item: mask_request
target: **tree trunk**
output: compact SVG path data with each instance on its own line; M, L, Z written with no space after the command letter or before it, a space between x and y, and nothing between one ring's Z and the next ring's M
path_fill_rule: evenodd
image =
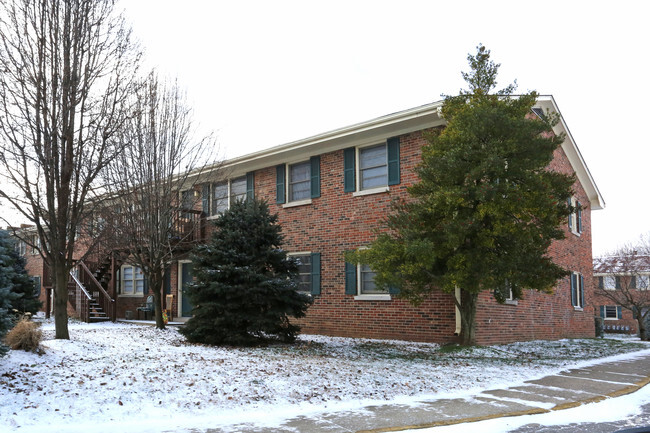
M464 346L475 345L475 319L478 294L467 291L461 288L461 296L459 309L461 316L461 321L460 344Z
M637 321L639 329L639 336L641 340L646 341L650 341L650 335L648 334L648 330L646 329L646 325L645 321L646 321L647 314L645 315L637 314Z
M55 264L52 268L54 273L54 308L55 330L55 339L69 339L67 306L68 304L68 287L69 275L64 266Z
M154 315L156 324L156 328L161 329L165 329L165 324L163 320L162 313L162 290L163 276L161 272L156 272L154 271L148 276L150 289L154 297Z

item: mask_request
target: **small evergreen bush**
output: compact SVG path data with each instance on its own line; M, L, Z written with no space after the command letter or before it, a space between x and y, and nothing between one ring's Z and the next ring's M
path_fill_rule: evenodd
M297 291L298 283L297 265L281 248L283 238L277 216L270 214L267 203L254 199L235 203L216 220L211 242L197 247L192 257L195 282L185 291L194 306L193 316L180 331L191 342L215 345L227 345L244 346L260 344L270 340L293 342L301 328L289 321L291 317L302 318L312 301L310 296Z
M22 318L8 333L5 338L6 344L13 350L21 350L33 352L37 352L40 351L40 343L42 339L42 332L38 323Z

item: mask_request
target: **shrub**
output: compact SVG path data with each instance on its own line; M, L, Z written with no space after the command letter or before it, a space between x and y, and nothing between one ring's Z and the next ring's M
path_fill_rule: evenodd
M34 352L40 351L40 344L42 337L42 332L39 327L39 324L22 318L7 334L5 338L6 343L12 350L22 350Z

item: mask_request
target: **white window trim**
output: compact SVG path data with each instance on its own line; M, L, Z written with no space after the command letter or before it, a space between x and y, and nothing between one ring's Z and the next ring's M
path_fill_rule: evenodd
M232 181L238 179L244 178L247 176L245 175L236 176L223 180L210 183L209 200L208 206L210 215L205 219L209 220L216 219L220 217L222 213L213 214L214 191L216 185L222 183L226 183L227 187L227 208L226 210L230 209L233 195L232 192Z
M371 144L355 147L355 180L356 182L354 196L360 196L381 193L389 191L388 180L388 144L386 140L383 142L374 142ZM361 158L360 154L363 149L379 146L383 144L386 150L386 185L381 186L364 190L361 187L361 167L360 169Z
M303 159L299 160L285 163L285 184L284 186L286 199L283 208L298 206L307 205L312 203L311 194L311 160L309 159L306 160ZM296 200L291 200L290 190L291 174L291 166L297 165L299 164L307 164L309 167L309 174L308 179L310 186L310 197L306 199Z
M308 205L312 204L312 199L310 198L308 199L307 199L296 201L286 203L281 206L284 208L288 208L301 206Z
M576 208L571 214L570 217L572 221L572 223L570 228L570 232L575 235L577 236L581 236L581 232L578 231L578 212ZM573 195L571 198L571 206L576 207L578 202L577 198ZM579 225L582 225L582 221L581 224Z
M621 320L619 319L618 319L618 315L617 306L615 305L605 305L605 317L602 319L607 320ZM607 315L607 307L613 307L614 309L615 317L606 317Z
M578 272L572 272L572 275L576 275L576 301L579 305L573 305L574 310L577 311L584 311L584 305L579 304L582 302L580 295L581 291L580 288L581 282L581 278L580 278L582 274ZM582 287L582 292L584 297L584 287ZM573 296L572 292L571 294L570 293L571 297ZM570 283L570 287L571 289L571 285Z
M353 193L353 197L363 196L376 194L389 192L390 190L389 186L384 186L366 190L358 190L354 192Z
M138 266L130 264L125 264L120 267L120 290L119 297L134 297L141 298L145 295L144 291L145 277L143 273L143 293L138 293L136 289L136 279L133 279L133 293L124 293L124 267L130 267L134 268L134 276L135 274L135 269L140 269Z
M354 300L369 301L390 301L392 298L390 294L388 293L383 294L379 293L375 294L361 294L362 286L362 279L361 264L357 264L356 275L357 290L357 294L354 296ZM367 247L361 247L360 250L367 249Z
M298 252L293 252L287 253L287 256L291 257L298 256L304 256L308 255L311 256L312 252L310 251L300 251ZM310 295L308 296L312 296L311 290L311 286L309 290L310 291L304 292L306 291L302 291L299 293L304 293ZM313 267L313 262L312 265Z

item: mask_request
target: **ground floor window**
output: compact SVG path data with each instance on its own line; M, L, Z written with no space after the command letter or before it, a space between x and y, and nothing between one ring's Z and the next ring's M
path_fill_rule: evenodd
M570 283L571 297L572 305L576 308L581 310L584 306L584 277L580 273L572 272L570 278Z
M138 267L130 265L124 265L121 269L121 295L144 295L144 290L145 284L144 275L141 269Z

